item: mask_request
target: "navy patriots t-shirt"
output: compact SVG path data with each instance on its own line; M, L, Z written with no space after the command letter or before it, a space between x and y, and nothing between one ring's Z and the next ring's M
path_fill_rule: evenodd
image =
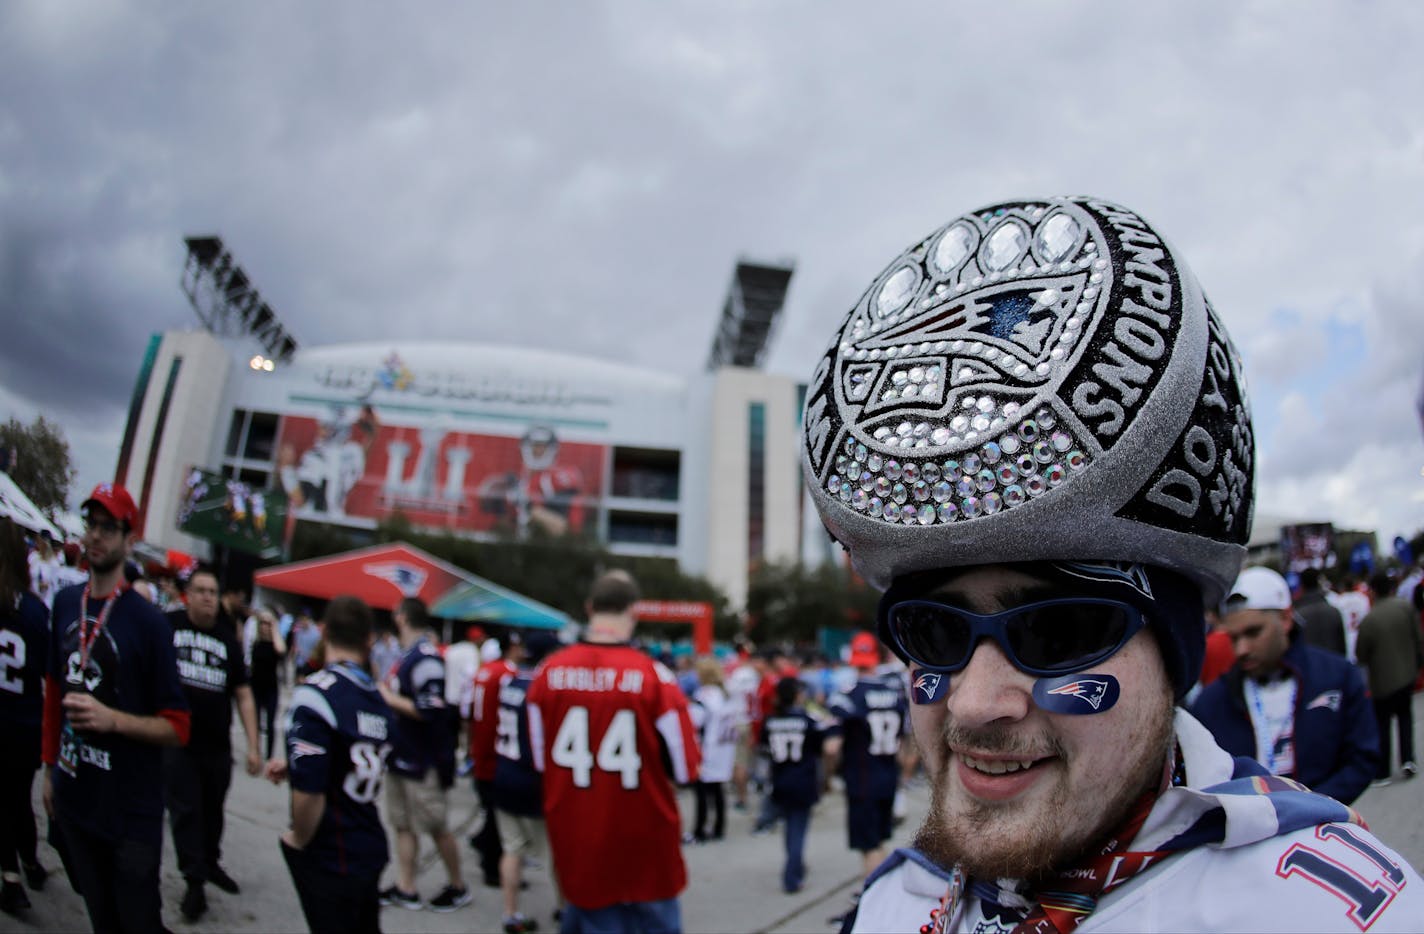
M116 601L104 627L94 636L86 663L81 652L79 614L84 584L60 590L54 600L49 673L61 697L73 691L88 693L106 705L139 716L175 715L186 721L188 706L179 682L171 627L161 611L138 593L126 588L113 597L88 600L86 625L91 634L106 603ZM112 840L127 839L156 843L161 839L163 805L162 748L114 733L96 733L75 730L61 713L54 728L58 733L53 775L56 810L89 832Z
M454 746L456 739L445 698L445 665L437 650L427 638L421 637L406 650L386 680L389 687L413 701L420 719L397 716L389 770L394 774L420 779L433 767L448 767L453 764Z
M841 771L848 797L892 798L896 791L899 769L897 759L901 737L905 731L908 707L903 686L899 678L862 676L851 689L833 696L828 702L828 710L841 724L843 738Z
M331 873L361 877L378 876L390 856L377 805L396 720L369 674L352 663L333 664L309 677L293 691L286 727L286 746L290 785L296 790L326 796L326 805L316 833L304 851Z

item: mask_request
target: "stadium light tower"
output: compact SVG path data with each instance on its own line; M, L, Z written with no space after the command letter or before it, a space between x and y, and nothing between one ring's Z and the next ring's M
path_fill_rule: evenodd
M289 363L299 345L237 263L218 235L186 237L187 254L180 279L180 286L201 323L211 333L220 337L236 337L249 336L255 339L265 351L267 357L280 363Z
M768 340L782 308L794 267L791 262L763 263L742 259L737 263L707 365L709 371L724 366L757 368L763 357Z

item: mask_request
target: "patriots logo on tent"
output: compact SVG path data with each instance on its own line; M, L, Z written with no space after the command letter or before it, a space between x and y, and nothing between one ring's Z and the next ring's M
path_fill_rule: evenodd
M943 673L938 672L922 671L915 679L913 683L914 697L917 704L926 704L934 702L940 697L941 687L945 677Z
M1076 674L1038 680L1033 686L1033 698L1040 708L1053 713L1074 715L1093 714L1107 711L1114 706L1120 695L1120 688L1117 679L1110 675L1097 673L1092 675Z
M417 566L400 562L382 562L384 563L366 564L362 566L363 572L393 584L406 597L414 597L418 595L428 576L425 570Z

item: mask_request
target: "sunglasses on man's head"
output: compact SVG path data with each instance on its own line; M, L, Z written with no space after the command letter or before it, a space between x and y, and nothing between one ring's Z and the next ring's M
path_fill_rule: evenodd
M889 634L904 656L921 668L950 672L962 670L968 663L980 639L989 638L995 641L1013 665L1027 674L1044 677L1076 672L1113 656L1146 622L1136 607L1113 600L1089 597L1070 597L1035 602L988 615L977 614L961 608L926 599L904 600L892 604L886 612Z

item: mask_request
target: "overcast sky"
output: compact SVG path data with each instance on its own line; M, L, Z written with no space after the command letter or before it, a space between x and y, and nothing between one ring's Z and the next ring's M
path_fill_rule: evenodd
M349 340L444 338L539 346L679 372L703 366L735 258L794 258L796 273L766 366L805 379L840 317L898 251L956 215L994 200L1065 193L1105 196L1143 213L1186 255L1245 358L1258 438L1257 512L1408 535L1424 529L1424 443L1416 410L1424 359L1424 3L853 3L201 4L8 1L0 5L0 414L59 421L77 457L81 490L112 475L129 397L149 335L196 322L178 287L185 234L219 232L297 339L310 346Z

